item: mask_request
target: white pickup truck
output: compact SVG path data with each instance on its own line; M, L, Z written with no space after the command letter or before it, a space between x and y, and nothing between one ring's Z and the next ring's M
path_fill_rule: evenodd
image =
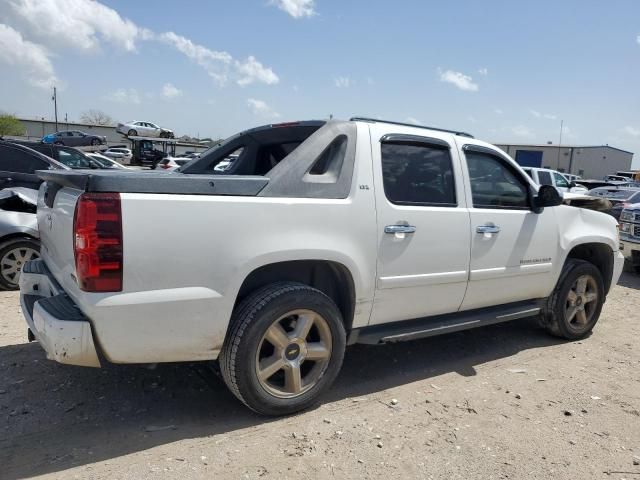
M20 279L22 304L30 339L38 339L50 359L63 363L99 367L101 362L140 363L217 360L227 385L245 405L262 414L286 414L306 408L328 389L340 370L347 344L378 344L419 338L534 316L553 334L570 339L584 338L594 328L609 289L617 282L623 265L615 219L605 214L564 205L555 187L535 185L517 164L500 150L465 133L354 117L351 121L305 122L266 126L236 134L172 174L113 171L39 172L45 182L39 192L38 217L42 242L41 259L25 265ZM233 155L237 157L224 171L216 171L216 165Z

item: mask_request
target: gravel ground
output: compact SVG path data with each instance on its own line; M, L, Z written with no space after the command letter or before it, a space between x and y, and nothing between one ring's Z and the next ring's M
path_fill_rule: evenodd
M136 366L110 366L101 370L59 365L47 360L37 342L28 344L16 292L0 293L0 479L13 479L40 476L44 478L140 479L283 478L388 478L497 479L501 478L640 479L640 446L640 277L624 273L619 285L612 290L592 337L572 344L549 337L531 321L522 321L408 343L381 347L357 346L348 349L342 374L319 408L297 415L273 420L255 415L238 403L206 365L163 365L154 370Z

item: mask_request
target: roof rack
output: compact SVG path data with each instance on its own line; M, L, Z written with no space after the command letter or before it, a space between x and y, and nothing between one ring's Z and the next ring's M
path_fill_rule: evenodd
M394 121L390 121L381 119L377 119L364 117L352 117L349 121L362 121L376 123L378 122L411 127L420 128L437 131L449 133L470 138L475 138L470 134L465 132L445 129L434 127L413 124Z

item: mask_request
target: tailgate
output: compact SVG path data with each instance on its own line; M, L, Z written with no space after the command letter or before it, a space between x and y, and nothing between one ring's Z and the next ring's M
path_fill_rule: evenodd
M84 191L82 190L45 183L41 186L38 197L37 217L41 243L41 255L50 270L63 289L72 295L79 291L75 278L75 268L73 226L76 201Z

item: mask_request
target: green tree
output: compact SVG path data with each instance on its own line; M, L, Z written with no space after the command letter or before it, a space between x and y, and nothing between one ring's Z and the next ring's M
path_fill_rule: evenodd
M8 135L15 136L24 135L25 129L21 122L14 116L9 114L0 114L0 135Z

